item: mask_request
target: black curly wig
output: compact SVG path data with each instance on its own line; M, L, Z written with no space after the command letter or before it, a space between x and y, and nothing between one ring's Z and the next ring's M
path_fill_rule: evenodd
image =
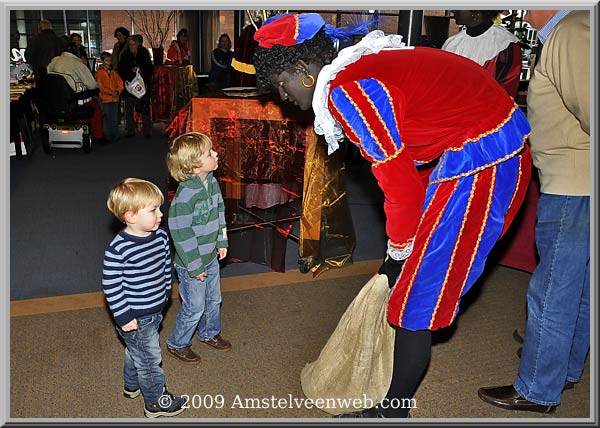
M274 73L279 74L287 69L294 64L300 59L307 63L319 63L323 65L330 63L336 55L336 51L332 40L327 36L323 28L311 39L307 40L300 44L292 46L275 45L271 48L267 48L256 46L254 54L254 64L256 71L256 79L258 87L265 87L272 86L268 76Z

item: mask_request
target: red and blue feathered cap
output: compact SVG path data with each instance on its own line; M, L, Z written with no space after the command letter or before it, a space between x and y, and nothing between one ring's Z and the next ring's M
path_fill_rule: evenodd
M284 14L274 16L265 21L265 22L254 35L254 40L258 42L258 46L265 48L271 48L275 45L292 46L302 43L307 40L312 39L319 30L324 27L326 33L333 41L341 38L347 38L355 34L366 34L368 31L368 22L352 28L337 28L327 24L318 13L304 13L302 14Z

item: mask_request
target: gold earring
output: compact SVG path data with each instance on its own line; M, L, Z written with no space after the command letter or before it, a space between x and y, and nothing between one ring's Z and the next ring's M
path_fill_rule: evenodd
M314 76L310 74L307 74L301 78L301 82L304 87L306 88L310 88L314 86L316 80ZM308 78L310 81L311 82L307 84L305 81L305 78Z

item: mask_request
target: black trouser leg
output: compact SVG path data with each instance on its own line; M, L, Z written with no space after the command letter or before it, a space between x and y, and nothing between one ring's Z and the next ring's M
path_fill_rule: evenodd
M407 418L410 408L414 407L414 401L411 400L426 369L430 358L432 342L431 341L431 330L412 331L401 328L396 328L394 348L394 362L392 380L385 401L388 408L382 410L386 417L395 418Z

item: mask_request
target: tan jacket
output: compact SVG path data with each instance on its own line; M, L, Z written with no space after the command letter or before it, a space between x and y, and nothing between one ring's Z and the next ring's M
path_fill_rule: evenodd
M527 102L528 110L528 118L532 128L530 139L534 165L538 168L542 193L575 196L590 196L590 34L589 11L573 11L557 24L547 39L529 85Z

